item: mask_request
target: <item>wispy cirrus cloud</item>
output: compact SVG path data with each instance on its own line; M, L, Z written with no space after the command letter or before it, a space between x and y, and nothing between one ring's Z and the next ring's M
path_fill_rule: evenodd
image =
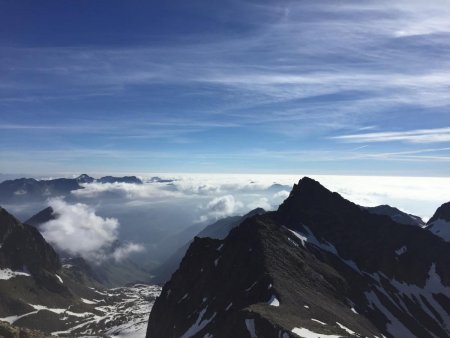
M143 40L138 44L94 44L30 46L0 46L3 57L0 66L2 77L0 100L4 153L20 151L22 165L37 152L51 151L64 146L65 167L82 156L77 149L85 147L86 161L98 166L98 158L88 145L97 144L101 158L127 158L140 169L152 167L157 170L160 162L167 171L170 165L186 162L187 153L197 165L209 162L213 171L230 170L227 166L233 160L236 172L246 167L245 159L256 159L261 167L267 164L264 157L279 160L278 170L285 170L287 161L291 172L306 162L317 161L316 170L322 170L324 162L377 160L390 161L395 158L377 155L415 149L422 143L448 142L448 132L425 133L416 131L436 129L449 125L450 60L445 57L450 51L449 5L442 1L344 1L338 2L325 0L317 2L258 3L243 1L234 4L241 9L229 17L217 8L211 7L207 17L224 20L233 27L239 25L238 34L227 34L212 27L207 33L173 36L169 39ZM441 156L417 155L396 156L404 161L447 161ZM379 147L354 148L352 153L339 145L346 142L377 143ZM16 130L24 134L17 143ZM366 126L377 126L376 130L363 130ZM399 128L416 132L391 131ZM49 158L51 163L63 161Z
M363 142L386 142L399 141L415 143L435 143L450 142L450 127L444 128L422 129L394 132L379 132L355 134L343 135L333 137L333 139L340 140L346 142L352 142L356 143Z

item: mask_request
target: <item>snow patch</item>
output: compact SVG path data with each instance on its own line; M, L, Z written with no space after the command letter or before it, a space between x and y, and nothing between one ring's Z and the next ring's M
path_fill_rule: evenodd
M246 327L249 333L251 338L257 338L255 327L255 323L254 319L246 319L245 321Z
M247 292L251 290L257 283L257 281L255 281L251 286L244 290Z
M271 299L268 302L269 305L272 306L279 307L280 303L278 299L277 299L275 295L272 295Z
M203 319L204 316L207 310L206 306L199 314L197 320L180 338L188 338L193 336L203 329L207 325L215 318L216 314L215 312L209 319Z
M356 332L351 330L338 322L335 323L340 327L340 328L344 330L351 335L356 335Z
M322 325L327 325L327 324L319 320L312 318L311 319L311 320L316 322Z
M49 308L45 306L41 305L28 304L31 306L36 310L38 311L45 310L58 314L61 314L65 312L66 310L67 309L55 308Z
M322 250L330 253L335 255L351 268L361 274L362 274L356 263L350 260L345 259L340 256L335 246L328 242L318 240L310 229L310 228L305 225L302 225L306 232L306 234L302 234L296 231L286 228L288 230L296 236L302 242L302 246L306 248L306 244L314 246Z
M400 256L401 255L407 252L407 248L406 246L402 246L402 247L398 249L395 251L396 255Z
M39 311L34 311L32 312L20 315L15 315L2 318L0 318L0 321L4 321L10 323L8 324L13 324L18 320L24 317L34 314L35 314Z
M90 305L95 304L96 304L96 302L82 298L81 297L82 302L86 303L87 304L92 304Z
M11 269L7 268L5 269L0 269L0 280L8 280L15 277L20 276L25 276L29 277L32 276L28 273L23 272L19 271L12 271Z
M369 307L373 308L375 307L387 318L388 322L386 326L386 330L395 337L414 337L414 335L404 326L402 322L389 311L382 303L375 292L371 291L372 292L366 292L366 297L369 302Z
M446 241L450 241L450 221L449 221L439 218L430 224L427 229L436 235L441 237L442 238Z
M303 338L339 338L342 336L334 335L330 335L318 333L311 331L305 328L294 328L293 327L292 332L298 335Z
M55 274L55 276L59 281L62 285L63 283L63 281L61 277L57 274Z
M189 294L187 293L177 302L180 303L185 299L187 298Z

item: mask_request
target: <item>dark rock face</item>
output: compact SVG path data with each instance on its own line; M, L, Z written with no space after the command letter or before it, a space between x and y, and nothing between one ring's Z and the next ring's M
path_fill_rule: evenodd
M47 243L38 230L33 227L26 224L22 224L4 209L0 208L0 241L2 245L0 249L0 267L9 268L13 270L26 270L35 276L44 278L46 273L54 274L61 266L58 256L51 246Z
M115 177L111 176L107 176L103 177L100 177L102 178L96 180L96 182L103 183L123 183L138 184L142 184L143 182L138 178L134 176Z
M424 221L420 217L410 214L405 213L394 207L387 205L380 205L375 207L367 207L366 209L371 213L380 215L384 215L389 217L393 220L398 223L422 227L426 225Z
M233 216L227 217L207 226L201 231L197 235L198 238L205 238L207 237L215 239L224 239L230 232L233 229L248 218L265 213L265 210L261 208L257 208L242 216ZM152 282L156 284L163 284L169 280L171 276L178 268L192 241L189 242L180 247L166 262L153 271L154 278L153 276Z
M295 332L311 332L348 337L358 335L372 337L449 337L450 330L450 245L424 229L394 222L391 218L373 214L329 191L313 180L304 177L293 189L288 199L274 212L251 217L232 230L228 237L223 240L196 238L190 247L179 268L165 286L150 315L147 337L153 338L166 337L296 337Z

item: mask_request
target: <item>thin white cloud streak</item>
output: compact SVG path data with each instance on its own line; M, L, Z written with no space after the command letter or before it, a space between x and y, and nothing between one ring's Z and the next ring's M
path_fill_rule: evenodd
M379 132L356 134L335 136L333 139L340 140L346 142L384 142L401 141L415 143L433 143L450 142L450 126L445 128L423 129L394 132Z
M179 197L181 194L175 191L170 191L162 189L157 185L147 184L137 185L139 184L121 183L90 183L86 184L82 184L83 189L76 190L72 191L72 194L77 197L84 198L110 197L123 198L131 200L135 199L152 198L158 198Z
M210 41L157 48L144 48L109 50L94 50L83 48L57 48L35 49L32 56L44 59L39 72L64 79L80 87L88 85L86 92L92 93L92 86L102 87L116 85L117 91L125 90L128 84L170 83L174 84L193 83L211 83L260 95L260 102L303 98L348 90L368 90L376 99L416 103L427 106L448 103L447 89L449 85L448 64L444 59L429 65L429 55L424 51L411 51L409 47L393 47L388 43L397 38L399 30L408 31L412 26L421 31L424 26L429 33L447 31L448 6L441 2L431 5L423 1L414 3L370 2L359 4L349 1L337 5L330 3L321 4L289 3L285 9L286 15L281 16L247 36L234 40L221 37L215 41ZM280 6L255 6L255 15L261 11L278 10ZM308 13L313 20L305 20L303 12ZM250 104L241 96L240 104ZM327 62L314 62L313 58L323 59ZM252 60L251 64L245 61L250 54ZM424 63L429 71L424 72ZM378 44L384 48L375 48Z

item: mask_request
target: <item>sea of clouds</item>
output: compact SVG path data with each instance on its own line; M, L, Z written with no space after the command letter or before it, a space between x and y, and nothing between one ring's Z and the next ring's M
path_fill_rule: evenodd
M105 259L121 260L130 256L154 266L168 258L176 249L184 244L205 226L227 216L242 215L258 207L268 210L275 210L289 194L292 187L304 175L261 175L191 174L140 174L143 184L114 183L97 183L83 184L83 189L75 190L68 195L50 199L28 211L30 216L49 204L59 217L43 225L42 230L44 237L57 248L73 255L79 255L90 261L101 261ZM317 180L329 189L358 204L365 206L387 204L421 217L426 221L441 204L450 200L450 179L433 177L386 177L307 175ZM150 177L157 176L170 182L156 182Z

